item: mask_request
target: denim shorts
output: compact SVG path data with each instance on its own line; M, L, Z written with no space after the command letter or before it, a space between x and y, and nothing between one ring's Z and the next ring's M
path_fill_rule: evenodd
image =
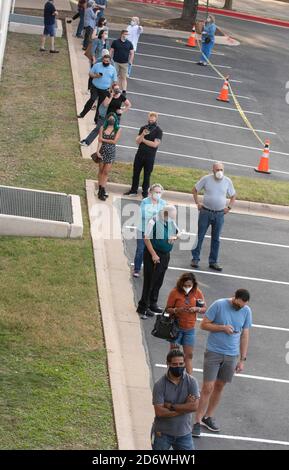
M178 329L178 335L176 339L169 341L172 343L170 344L175 344L185 346L189 346L194 347L196 334L195 328L192 328L187 330L179 328Z
M45 24L44 29L43 35L47 36L54 37L56 33L56 29L55 25L46 25Z

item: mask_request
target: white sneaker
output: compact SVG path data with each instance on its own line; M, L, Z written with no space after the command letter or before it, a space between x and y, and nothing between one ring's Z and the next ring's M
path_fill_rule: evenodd
M80 142L79 140L79 143L81 146L88 147L88 145L85 140L81 140Z

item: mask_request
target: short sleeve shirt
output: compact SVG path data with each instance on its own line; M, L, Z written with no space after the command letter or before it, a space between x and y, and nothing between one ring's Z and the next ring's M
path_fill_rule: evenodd
M93 73L103 73L102 77L93 79L92 82L95 87L102 90L106 90L111 87L112 83L117 81L117 76L116 72L115 67L110 64L108 67L104 67L101 61L92 66L91 71Z
M121 109L122 104L126 101L127 98L122 94L117 98L112 98L112 99L108 107L107 114L111 112L118 114L117 112L120 108ZM121 112L119 115L120 116L121 116Z
M178 288L174 288L170 293L167 302L167 308L195 307L196 307L196 300L199 299L205 300L203 294L201 290L197 288L196 291L190 291L187 296L184 291L180 292ZM175 314L179 328L187 330L195 327L197 315L196 313L183 312Z
M210 332L208 337L207 346L207 350L217 353L230 356L237 356L240 352L240 338L243 330L252 327L252 313L250 307L246 305L238 311L234 309L230 299L219 299L210 306L205 315L209 320L218 325L232 325L234 329L234 333L230 336L224 332Z
M196 183L195 188L197 192L204 191L203 206L209 209L214 210L223 210L226 206L226 201L227 197L231 197L235 195L235 190L231 179L225 176L221 180L217 180L213 175L207 175L203 177Z
M137 155L140 155L145 157L154 158L156 154L157 150L157 148L150 147L143 143L141 143L138 148ZM145 135L144 140L148 140L154 142L156 138L157 139L161 141L162 139L163 133L162 129L158 126L157 126L152 129L151 129L149 134ZM147 126L142 126L139 131L138 135L140 135Z
M183 404L186 402L188 395L192 395L199 398L199 388L196 379L184 372L181 380L178 385L170 381L167 375L165 375L156 382L153 389L153 405L163 405L164 403ZM192 413L186 413L179 416L168 418L155 417L154 424L154 432L160 432L173 436L178 437L186 435L192 432Z
M54 25L56 20L56 16L52 14L56 11L54 4L49 1L47 1L44 7L44 25L48 26L50 25Z
M114 50L113 60L117 63L128 63L130 51L133 50L133 44L128 40L122 41L121 39L117 39L112 42L111 46Z

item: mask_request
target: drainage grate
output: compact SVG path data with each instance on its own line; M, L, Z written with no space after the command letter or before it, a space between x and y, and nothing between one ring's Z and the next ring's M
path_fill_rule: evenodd
M0 214L10 215L40 219L64 222L72 224L73 222L72 206L71 197L66 195L34 191L30 191L14 188L0 187Z

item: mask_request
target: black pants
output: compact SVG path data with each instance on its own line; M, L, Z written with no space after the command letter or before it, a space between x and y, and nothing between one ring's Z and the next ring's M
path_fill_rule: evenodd
M105 98L107 96L108 92L107 90L102 90L97 88L92 84L90 91L91 95L90 99L87 101L83 109L80 114L83 117L90 111L95 101L98 99L97 112L100 105Z
M133 175L131 191L135 193L138 191L140 175L142 169L144 170L142 190L143 197L147 197L150 184L150 176L153 170L154 165L155 157L144 156L140 153L137 152L135 156L133 168Z
M170 252L166 253L157 252L157 254L160 258L160 262L155 264L152 260L152 258L147 248L144 249L143 264L144 265L143 274L144 278L142 296L139 302L138 307L138 313L145 313L149 306L157 304L159 293L159 291L162 286L165 274L169 264L170 258Z
M89 44L89 40L90 41L93 30L93 28L89 26L85 27L84 26L85 33L83 43L83 48L86 50Z

